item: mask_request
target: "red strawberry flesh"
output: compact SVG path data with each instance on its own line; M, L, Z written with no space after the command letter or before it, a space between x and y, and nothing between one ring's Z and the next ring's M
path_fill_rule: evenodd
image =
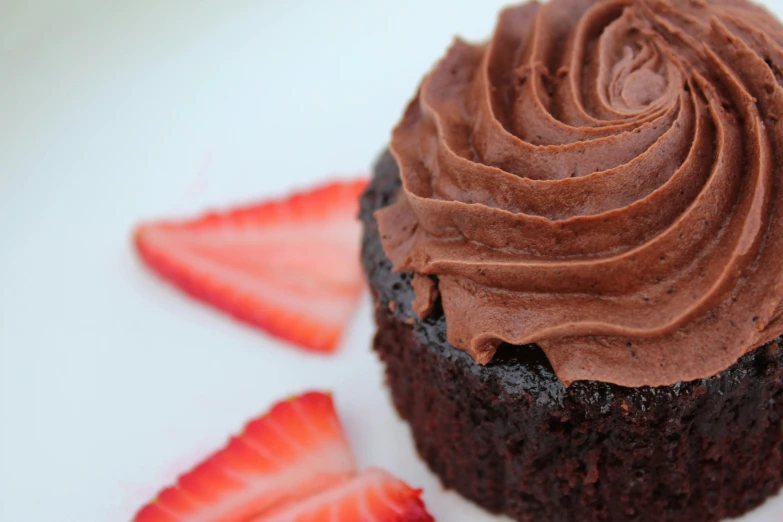
M175 485L163 490L154 501L143 508L135 518L135 522L245 522L250 518L310 496L347 480L355 474L354 460L334 409L331 396L314 392L275 405L268 414L249 423L241 435L230 440L227 446L210 457L180 478Z
M434 520L427 512L420 498L421 491L412 488L382 470L370 469L357 477L315 495L299 503L282 507L270 513L251 519L251 522L433 522Z
M136 248L148 266L187 293L271 334L313 351L334 352L356 307L364 285L359 264L360 225L356 218L359 196L366 186L365 179L348 183L333 183L306 193L296 194L282 201L262 203L219 214L213 213L187 222L159 222L141 225L135 232Z

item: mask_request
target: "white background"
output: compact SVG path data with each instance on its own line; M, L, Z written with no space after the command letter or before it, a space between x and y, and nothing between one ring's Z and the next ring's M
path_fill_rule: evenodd
M285 193L327 177L367 172L421 77L457 33L475 40L489 36L500 2L356 0L59 1L0 0L0 522L128 521L138 506L276 400L309 388L332 389L361 466L382 465L424 491L430 509L441 522L496 520L442 488L415 455L407 427L395 416L382 383L382 370L368 347L373 334L367 298L337 357L310 357L191 301L152 277L135 258L128 238L134 223L144 218L179 215ZM755 522L781 521L783 499L746 519Z

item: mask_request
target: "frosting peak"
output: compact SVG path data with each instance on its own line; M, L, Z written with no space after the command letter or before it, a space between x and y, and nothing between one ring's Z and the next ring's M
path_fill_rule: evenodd
M457 41L424 81L393 134L391 149L401 169L403 188L395 204L377 213L384 248L396 269L437 277L450 342L486 365L501 344L540 344L561 381L598 380L627 386L662 385L712 376L729 367L743 354L783 333L783 231L781 182L783 178L783 28L767 11L743 0L553 0L545 5L531 3L503 10L492 40L479 46Z

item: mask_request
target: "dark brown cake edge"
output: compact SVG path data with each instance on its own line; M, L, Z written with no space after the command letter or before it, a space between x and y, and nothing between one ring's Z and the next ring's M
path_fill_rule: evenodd
M372 212L391 203L399 188L399 170L387 152L376 165L375 176L362 199L363 240L362 261L375 298L378 330L373 346L385 364L387 379L397 411L410 423L418 452L444 484L492 512L505 513L520 521L582 522L599 521L680 522L715 522L749 512L783 487L783 354L779 340L749 353L728 370L712 378L660 388L627 388L596 382L579 382L566 389L556 378L541 351L536 346L502 347L493 363L483 368L445 341L445 319L439 309L422 322L411 311L411 275L394 273L383 252Z

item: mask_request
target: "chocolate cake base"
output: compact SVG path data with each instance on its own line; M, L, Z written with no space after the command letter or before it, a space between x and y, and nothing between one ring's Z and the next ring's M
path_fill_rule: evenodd
M422 322L412 312L411 274L395 273L382 249L373 212L393 202L400 185L398 166L387 152L377 163L374 179L362 199L363 263L376 303L377 334L373 346L384 363L396 410L411 426L418 452L447 487L452 488L492 512L503 513L523 522L585 522L598 521L679 522L714 522L746 513L782 488L783 476L783 338L755 350L719 376L665 387L627 388L599 382L577 382L567 389L559 382L541 349L536 346L501 346L495 359L487 366L478 366L470 356L447 343L445 318L439 306Z

